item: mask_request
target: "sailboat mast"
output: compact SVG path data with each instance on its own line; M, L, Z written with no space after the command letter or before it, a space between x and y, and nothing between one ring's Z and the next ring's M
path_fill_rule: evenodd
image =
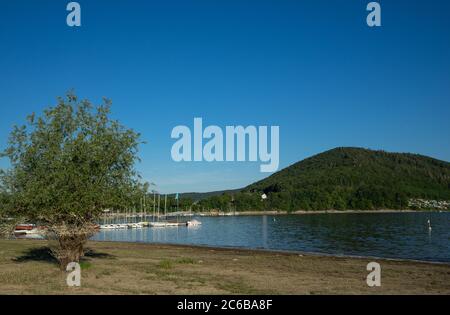
M160 194L158 194L158 213L157 211L158 216L158 220L159 222L160 212Z
M178 216L179 214L179 196L177 192L177 223L179 220Z
M167 218L167 193L165 196L165 200L164 209L165 215Z
M143 221L147 220L146 219L146 197L144 192L143 202L144 204L144 213L143 211L144 217L143 217L144 219Z
M155 212L156 208L156 193L154 189L153 191L154 195L153 202L153 221L155 221L155 216L156 210Z

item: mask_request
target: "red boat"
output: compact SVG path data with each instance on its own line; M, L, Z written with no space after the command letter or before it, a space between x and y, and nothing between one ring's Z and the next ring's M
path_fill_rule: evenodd
M15 227L16 232L17 231L29 231L37 227L33 224L20 224Z

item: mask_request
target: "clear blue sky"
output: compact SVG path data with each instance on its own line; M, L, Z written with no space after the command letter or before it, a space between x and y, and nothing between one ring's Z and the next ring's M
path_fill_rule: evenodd
M141 148L139 170L145 179L155 182L161 192L206 191L241 187L268 175L259 172L259 163L193 163L174 163L169 152L174 141L169 136L175 125L193 125L193 117L203 117L205 125L280 125L280 166L285 167L301 159L337 146L359 146L390 151L419 153L450 161L450 1L382 0L382 28L372 29L365 24L367 0L250 1L238 0L178 0L152 1L80 0L82 11L82 28L69 28L66 24L66 0L15 0L0 2L0 147L4 148L11 127L24 121L27 114L55 104L55 98L73 88L79 96L99 103L103 95L112 99L114 117L139 132L148 143ZM2 159L0 167L9 165Z

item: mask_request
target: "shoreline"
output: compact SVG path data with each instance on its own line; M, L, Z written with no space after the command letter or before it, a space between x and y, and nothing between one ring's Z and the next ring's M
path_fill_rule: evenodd
M158 242L152 242L122 241L89 240L88 243L103 243L112 245L117 244L120 246L133 244L152 247L157 246L161 246L177 248L196 249L203 249L217 251L236 251L252 253L275 254L310 256L315 257L357 259L367 259L385 261L428 264L439 265L446 265L450 266L450 261L423 260L410 258L390 257L357 255L347 254L336 254L321 252L314 252L278 249L241 247L231 246L217 246L197 244L166 243ZM20 238L15 239L5 240L0 240L1 241L20 241L41 242L45 243L49 241L44 239Z
M398 213L433 213L450 212L450 210L406 210L386 209L381 210L313 210L307 211L303 210L299 210L291 212L273 210L265 211L244 211L233 213L226 213L222 212L220 213L200 212L194 213L194 216L253 216L262 215L260 216L269 215L305 215L328 214L375 214Z
M154 215L151 213L146 213L145 217L174 217L178 216L180 217L203 216L211 217L224 216L253 216L261 215L259 216L270 215L298 215L331 214L361 214L394 213L437 213L450 212L450 210L440 210L436 209L430 210L420 210L406 209L402 210L394 209L382 209L378 210L299 210L290 212L274 210L260 211L247 211L225 212L220 211L212 212L183 212L178 214L168 213L167 216L163 215ZM124 217L135 218L143 217L144 213L137 213L133 215L128 215L121 213L109 214L105 217L110 218Z
M181 294L194 295L201 294L224 295L234 294L265 295L290 294L435 294L450 294L450 265L437 263L365 258L366 257L345 257L245 249L204 247L187 245L108 242L89 241L85 248L89 250L81 263L81 288L69 288L66 284L66 273L61 271L53 258L49 255L46 242L33 240L0 240L2 251L0 258L0 294ZM367 273L367 263L374 261L382 265L382 287L368 287L366 281Z
M337 254L332 254L320 252L313 252L289 250L260 248L250 248L230 246L216 246L193 244L162 243L158 242L149 243L118 241L100 241L97 240L88 242L93 242L113 244L136 244L154 246L164 246L178 248L203 249L218 251L236 251L252 253L281 254L299 256L305 256L329 258L336 258L372 260L384 261L416 263L438 265L446 265L450 266L450 261L431 261L415 259L372 256Z

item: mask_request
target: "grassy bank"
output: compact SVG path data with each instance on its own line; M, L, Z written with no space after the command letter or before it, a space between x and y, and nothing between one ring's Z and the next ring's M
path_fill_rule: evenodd
M80 288L68 288L65 283L66 274L60 271L55 261L49 256L45 241L19 240L9 241L0 239L0 294L450 294L450 265L378 260L382 267L382 286L377 288L368 288L365 279L367 275L366 266L371 259L344 258L228 249L217 249L182 246L97 242L88 243L89 252L82 263L82 279Z

